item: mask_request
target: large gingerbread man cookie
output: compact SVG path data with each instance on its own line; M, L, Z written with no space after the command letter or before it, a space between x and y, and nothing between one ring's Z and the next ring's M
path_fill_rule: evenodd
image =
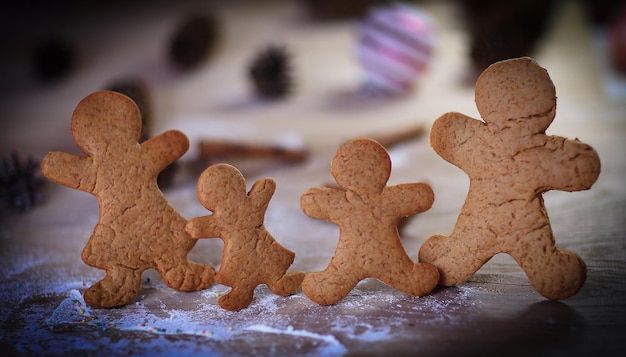
M336 223L339 227L339 241L329 265L324 271L307 274L302 284L303 291L314 302L325 305L336 303L342 299L363 279L372 277L411 296L421 296L428 293L436 286L439 277L437 269L433 265L413 262L404 249L398 233L398 223L403 218L428 210L434 202L434 193L428 185L423 183L409 183L386 187L391 171L391 161L385 149L375 141L367 138L360 138L346 143L338 150L331 163L331 173L341 188L317 187L308 189L301 197L301 209L310 217Z
M139 292L142 272L150 268L156 269L165 283L173 289L184 291L200 290L213 283L215 270L211 267L190 262L186 256L196 243L185 231L186 220L167 201L157 186L157 175L168 165L184 154L188 148L188 139L180 132L171 130L138 145L141 129L141 118L138 108L130 98L116 92L100 91L87 96L77 106L72 116L71 131L76 144L87 156L79 156L61 152L50 152L42 162L42 173L54 182L93 194L98 198L100 214L99 220L82 253L82 259L87 265L106 270L106 276L84 292L84 299L89 306L106 308L124 305L135 299Z
M231 291L219 299L220 306L229 310L239 310L248 306L253 300L255 287L265 283L271 291L282 296L293 294L300 286L305 274L301 272L286 273L294 260L295 254L278 243L264 227L264 218L270 200L275 190L275 182L269 178L257 180L247 195L245 180L240 171L227 164L218 164L209 167L200 176L197 187L198 198L204 207L213 212L212 215L194 218L187 223L187 230L193 238L205 238L220 237L224 243L222 263L216 275L216 282L232 287Z
M575 191L589 189L600 174L600 159L593 148L578 141L544 134L556 115L556 96L554 86L546 70L529 58L520 58L495 63L485 70L478 79L475 88L475 97L477 108L484 122L458 113L447 113L434 122L430 136L431 147L443 158L463 170L470 178L469 191L452 233L448 236L436 235L428 239L420 249L418 260L436 265L441 275L440 284L447 286L458 284L467 280L496 253L510 254L522 268L537 291L547 299L564 299L577 293L586 279L586 264L577 254L556 248L549 219L541 195L549 190Z

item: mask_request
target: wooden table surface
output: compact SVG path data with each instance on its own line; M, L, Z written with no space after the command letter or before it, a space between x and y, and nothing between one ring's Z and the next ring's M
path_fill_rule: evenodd
M80 254L99 216L95 197L48 182L43 203L30 212L19 214L4 209L0 222L0 298L0 348L4 353L33 355L311 355L583 355L625 352L626 320L626 97L618 91L607 92L608 83L620 84L617 78L608 77L598 33L586 24L577 2L563 2L534 59L548 71L558 91L557 116L547 133L578 139L593 146L600 155L603 171L591 190L571 193L547 192L544 197L558 246L578 253L588 265L588 279L579 294L562 301L547 301L536 293L519 267L506 255L497 255L469 281L456 287L440 288L421 298L411 298L370 278L362 282L345 299L333 306L318 306L301 292L282 299L260 285L253 304L241 312L228 312L217 306L217 297L229 289L217 284L201 292L183 293L166 288L154 271L145 272L140 299L134 304L111 310L88 309L81 301L81 292L104 275L80 261ZM125 14L115 7L93 18L70 17L66 22L52 20L22 31L23 42L16 41L2 71L0 154L6 157L13 149L40 158L50 150L76 151L69 132L70 116L79 100L117 78L134 75L149 79L154 101L155 132L176 128L188 135L193 146L181 160L183 168L174 187L163 193L186 218L209 214L195 198L196 161L199 140L217 138L264 144L278 143L307 146L312 156L298 165L278 165L265 162L236 161L250 185L259 177L272 177L278 184L264 223L275 238L297 254L292 270L314 271L324 269L337 244L337 227L308 218L299 209L299 196L305 189L330 182L329 162L336 149L346 140L359 135L379 136L422 124L427 131L435 118L448 111L458 111L477 118L472 86L464 85L467 63L465 34L455 15L454 2L427 1L420 4L434 18L438 43L430 66L415 92L397 99L367 99L354 95L362 79L354 55L354 21L322 23L307 20L297 1L237 2L212 7L221 20L221 40L219 49L205 66L189 74L175 74L164 61L163 50L168 35L187 10L210 7L204 2L187 2L180 6L156 5L148 9L131 6ZM434 207L410 221L401 234L408 254L415 260L420 246L432 234L450 233L467 192L468 180L463 172L436 156L425 135L389 149L394 167L389 183L428 182L436 194ZM295 90L287 99L267 104L254 98L245 77L247 63L260 48L274 42L285 44L292 54ZM72 73L60 83L39 86L28 74L25 45L45 32L55 30L75 42L81 60ZM200 240L189 258L218 267L221 257L220 240ZM31 14L33 22L46 14Z

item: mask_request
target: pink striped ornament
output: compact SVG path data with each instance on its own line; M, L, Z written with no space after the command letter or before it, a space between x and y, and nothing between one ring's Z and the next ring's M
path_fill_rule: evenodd
M361 21L358 27L358 36L357 57L364 73L364 89L366 93L379 93L385 95L400 95L405 94L412 90L426 68L431 56L435 39L433 28L430 18L422 12L411 6L399 4L394 4L389 6L372 8L365 19Z

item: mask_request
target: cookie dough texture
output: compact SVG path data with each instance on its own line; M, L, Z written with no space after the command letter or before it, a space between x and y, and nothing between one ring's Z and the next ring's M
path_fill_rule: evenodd
M231 291L219 299L220 306L229 310L239 310L248 306L253 301L255 288L260 284L266 284L271 291L282 296L293 294L299 289L305 274L301 272L286 273L295 258L295 253L279 244L270 234L264 226L264 219L270 200L274 193L276 185L272 179L267 178L256 181L248 193L246 193L246 182L240 171L228 164L219 164L208 167L201 175L197 187L198 198L204 207L214 213L210 215L191 219L185 228L193 238L203 238L220 237L224 243L222 262L215 279L219 283L232 287Z
M308 189L301 197L301 209L310 217L336 223L339 227L339 242L327 268L323 271L308 273L302 284L303 292L314 302L324 305L334 304L342 299L363 279L373 277L411 296L421 296L427 294L436 286L439 276L437 269L429 264L413 262L404 249L398 233L398 223L403 218L428 210L434 202L434 193L426 183L409 183L386 187L391 171L391 161L385 149L376 141L365 138L359 138L345 144L338 150L331 163L331 173L341 188L317 187Z
M577 191L589 189L600 174L600 158L592 147L577 140L570 140L563 137L546 135L546 131L556 115L556 95L554 86L547 72L531 59L525 57L495 63L486 69L478 79L475 88L475 102L483 121L457 113L446 113L434 122L430 136L431 146L442 158L463 170L470 177L469 191L454 228L450 236L438 235L429 238L420 248L419 261L433 264L440 270L440 285L449 286L465 282L495 254L504 253L511 255L525 272L535 289L546 298L555 300L569 297L577 293L586 280L586 264L576 253L559 249L556 245L542 195L547 190Z
M152 268L156 269L165 283L173 289L184 291L200 290L214 282L214 268L188 261L187 255L197 242L185 232L186 219L169 204L157 186L157 176L161 170L184 154L190 145L185 135L177 131L169 131L139 144L141 129L141 117L138 108L132 100L124 95L110 91L99 91L88 96L79 103L72 116L71 131L75 142L85 155L80 156L62 152L51 152L42 161L42 173L54 182L95 195L98 199L100 215L99 220L82 253L82 259L86 264L106 271L106 276L84 292L85 302L92 307L105 308L121 306L132 302L139 294L142 271Z

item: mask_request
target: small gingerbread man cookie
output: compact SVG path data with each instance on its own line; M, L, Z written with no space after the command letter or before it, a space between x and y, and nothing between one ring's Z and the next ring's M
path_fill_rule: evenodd
M100 218L82 253L82 260L90 266L106 270L106 276L84 292L84 300L90 307L105 308L121 306L131 302L139 293L142 271L151 268L156 269L166 284L175 290L188 291L203 289L214 282L214 268L187 261L187 255L197 242L185 232L186 220L167 201L157 186L157 175L168 165L184 154L188 148L188 139L180 132L171 130L138 145L141 129L141 118L138 108L132 100L124 95L109 91L100 91L87 96L77 106L72 116L71 131L76 144L87 156L78 156L63 152L50 152L42 162L42 173L54 182L94 194L99 201Z
M264 217L271 198L275 190L275 182L269 178L257 180L247 195L245 180L240 171L227 164L218 164L209 167L200 176L197 188L198 197L203 206L214 213L211 215L194 218L186 226L187 232L194 238L203 238L220 237L224 243L222 263L216 275L216 282L232 287L231 291L219 299L220 306L228 310L239 310L248 306L253 300L255 287L265 283L271 291L282 296L293 294L300 286L305 274L301 272L286 273L296 257L294 253L281 245L271 236L264 226Z
M302 284L303 291L314 302L325 305L334 304L342 299L363 279L373 277L411 296L421 296L428 293L436 286L439 277L437 269L433 265L413 262L404 249L398 233L398 224L401 219L427 210L433 205L434 193L428 185L423 183L414 183L386 186L391 172L391 161L385 149L375 141L367 138L359 138L345 144L338 150L331 163L331 173L341 188L317 187L308 189L301 197L301 209L310 217L336 223L339 227L339 242L329 265L324 271L307 274Z
M557 249L541 194L551 189L574 191L589 189L600 174L600 161L595 149L578 141L544 134L556 115L556 98L554 86L546 70L529 58L519 58L495 63L485 70L477 80L475 91L476 106L484 122L458 113L447 113L434 122L430 136L431 146L443 158L463 170L470 178L469 191L452 233L448 236L436 235L428 239L420 249L418 260L436 265L441 275L440 285L450 286L466 281L495 254L506 253L512 256L525 272L535 289L547 299L564 299L577 293L586 279L586 266L582 259L574 253Z

